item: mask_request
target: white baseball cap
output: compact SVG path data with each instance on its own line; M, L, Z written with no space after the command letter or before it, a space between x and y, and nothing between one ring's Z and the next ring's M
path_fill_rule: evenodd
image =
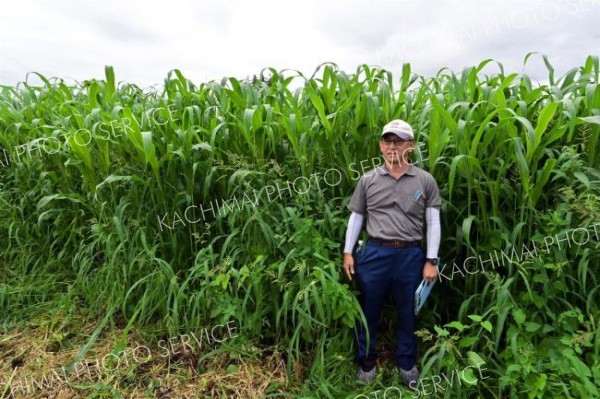
M392 133L402 139L407 140L413 140L414 136L412 127L406 122L397 118L396 120L393 120L384 126L381 136L385 135L387 133Z

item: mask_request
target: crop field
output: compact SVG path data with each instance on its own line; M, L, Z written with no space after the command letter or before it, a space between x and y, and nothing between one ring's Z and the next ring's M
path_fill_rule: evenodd
M486 398L600 398L600 96L598 56L589 56L560 77L544 56L548 79L538 83L523 73L507 71L492 59L457 72L442 68L434 77L424 77L405 63L401 75L367 65L345 72L332 63L321 64L312 76L266 68L252 79L224 78L220 81L194 83L177 70L170 71L159 90L117 81L118 71L107 65L104 78L72 83L31 72L26 83L0 87L0 398ZM356 380L354 325L365 321L357 297L357 283L346 281L341 267L349 201L360 176L382 162L377 144L383 125L396 118L407 120L415 130L414 164L432 174L440 188L442 232L438 281L419 317L418 345L421 380L417 389L406 388L393 362L395 314L391 301L385 306L379 327L380 371L372 386Z

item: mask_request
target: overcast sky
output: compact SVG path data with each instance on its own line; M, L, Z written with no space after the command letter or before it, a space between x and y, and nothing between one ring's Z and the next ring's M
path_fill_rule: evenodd
M143 86L162 84L169 70L176 68L195 82L230 76L241 78L259 73L262 68L296 69L310 75L321 62L334 62L346 72L354 72L359 64L379 65L399 75L403 63L410 62L414 72L430 76L445 66L459 72L466 66L475 65L489 57L502 63L507 71L525 72L541 82L548 76L541 57L533 57L523 70L523 59L528 52L539 52L547 55L559 75L582 64L587 56L600 54L600 0L355 0L343 1L305 0L301 2L217 0L122 1L10 0L3 2L0 17L0 83L13 85L25 79L28 72L35 71L49 77L79 80L104 77L104 65L114 65L118 81L127 81Z

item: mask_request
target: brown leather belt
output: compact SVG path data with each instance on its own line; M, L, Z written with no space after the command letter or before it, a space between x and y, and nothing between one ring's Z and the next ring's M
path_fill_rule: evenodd
M393 240L384 240L372 238L369 238L368 241L376 245L388 247L398 248L402 248L419 246L421 242L417 241L413 241Z

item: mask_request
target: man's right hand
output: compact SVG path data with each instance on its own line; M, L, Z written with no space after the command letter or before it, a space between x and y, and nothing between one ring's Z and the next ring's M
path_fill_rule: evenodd
M354 273L354 259L352 254L348 253L344 253L343 266L344 271L347 277L350 281L352 280L352 276Z

